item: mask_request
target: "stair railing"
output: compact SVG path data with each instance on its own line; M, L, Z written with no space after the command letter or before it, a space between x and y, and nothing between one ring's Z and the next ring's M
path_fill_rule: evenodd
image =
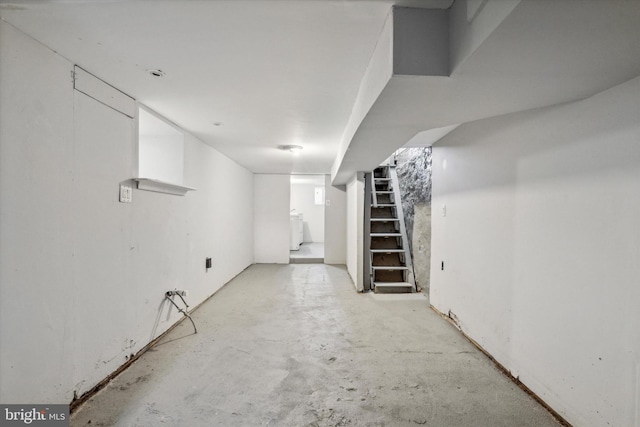
M363 292L372 290L373 264L370 256L371 236L370 220L371 216L370 207L372 203L372 197L376 197L374 191L375 187L371 187L374 183L373 178L367 179L367 174L366 172L364 181L365 185L364 210L363 235L363 276ZM373 177L373 171L368 174Z
M417 290L416 286L411 253L404 221L404 216L398 178L395 166L393 166L388 168L390 178L394 194L394 202L396 206L397 215L400 220L399 222L400 228L400 232L402 236L403 246L405 249L405 264L407 268L407 274L408 276L406 281L413 285L414 291Z
M379 207L378 206L377 195L376 191L375 178L375 174L376 173L372 172L370 173L371 179L371 184L372 206L375 208Z

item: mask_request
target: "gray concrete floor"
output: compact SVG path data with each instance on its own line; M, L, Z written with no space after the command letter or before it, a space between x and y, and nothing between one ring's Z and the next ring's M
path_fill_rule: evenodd
M344 268L321 264L254 265L237 277L193 314L199 333L194 336L191 324L185 321L70 417L72 426L341 426L534 426L559 426L549 413L509 380L453 327L428 308L428 301L423 294L387 295L357 294Z

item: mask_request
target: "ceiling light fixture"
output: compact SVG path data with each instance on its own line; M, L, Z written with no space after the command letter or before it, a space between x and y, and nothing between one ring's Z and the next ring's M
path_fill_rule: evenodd
M298 145L279 145L278 147L279 149L284 151L288 151L292 153L296 153L300 152L303 148L302 146Z
M164 77L166 73L159 69L150 69L148 70L147 70L151 76L156 77Z

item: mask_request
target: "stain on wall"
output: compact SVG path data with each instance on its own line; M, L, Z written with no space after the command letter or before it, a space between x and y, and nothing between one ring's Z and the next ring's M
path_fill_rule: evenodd
M415 280L417 285L421 288L424 293L428 295L430 286L431 247L431 206L423 203L414 204L413 248L413 263Z

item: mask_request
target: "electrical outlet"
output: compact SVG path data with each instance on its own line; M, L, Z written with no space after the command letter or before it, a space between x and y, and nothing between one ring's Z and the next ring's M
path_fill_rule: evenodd
M119 197L119 201L123 203L131 203L132 199L132 187L120 184L120 188Z
M188 292L185 290L170 290L172 291L167 291L166 294L168 296L180 295L181 296L186 297Z

